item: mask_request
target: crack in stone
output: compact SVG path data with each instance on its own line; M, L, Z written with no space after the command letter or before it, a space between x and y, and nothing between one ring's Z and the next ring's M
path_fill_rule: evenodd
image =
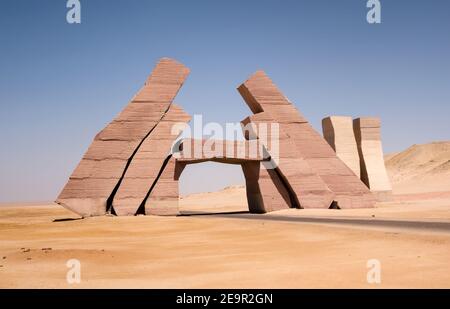
M113 202L115 195L117 192L120 186L133 159L135 155L139 150L139 149L143 143L151 134L157 126L162 120L165 116L169 110L172 104L171 102L158 121L140 142L135 149L128 160L122 174L113 190L107 200L106 207L106 212L111 214L116 215L116 213L113 206Z

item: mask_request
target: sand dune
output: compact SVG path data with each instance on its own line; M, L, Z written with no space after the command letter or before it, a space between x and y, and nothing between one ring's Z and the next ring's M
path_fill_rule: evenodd
M395 194L433 192L450 191L450 142L446 141L419 145L414 145L402 152L392 155L387 155L385 159L387 170L392 182L393 188Z
M215 212L229 212L248 211L245 186L236 185L227 187L222 190L216 192L198 193L185 196L180 199L180 213L185 214L198 213L202 212L206 213Z

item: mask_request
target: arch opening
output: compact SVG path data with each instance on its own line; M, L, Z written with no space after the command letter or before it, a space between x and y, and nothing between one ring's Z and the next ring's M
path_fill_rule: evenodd
M220 162L208 161L194 163L186 164L179 178L179 190L180 194L179 203L179 211L181 215L193 215L210 214L249 212L246 194L245 178L240 164L232 164Z

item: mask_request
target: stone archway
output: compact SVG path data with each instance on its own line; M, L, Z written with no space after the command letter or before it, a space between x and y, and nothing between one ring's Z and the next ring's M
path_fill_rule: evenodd
M294 201L290 190L275 169L271 168L270 159L263 156L262 146L248 141L208 141L209 146L205 148L205 141L190 139L186 139L175 145L172 155L158 178L156 187L152 188L151 193L145 201L145 214L168 215L178 214L178 182L181 175L187 165L205 162L215 162L229 164L240 165L244 174L246 185L246 192L248 208L251 213L263 213L293 207L299 207L298 202ZM257 148L255 152L256 156L251 156L251 147Z
M374 206L375 198L367 187L337 155L324 138L312 128L308 121L284 95L263 71L258 71L237 88L253 114L240 122L245 128L249 125L254 131L246 132L246 141L238 142L231 148L241 149L256 143L259 156L253 157L244 152L228 153L203 153L209 147L199 147L201 155L186 155L186 149L179 149L185 156L178 157L177 152L167 155L168 150L177 136L173 131L174 124L187 123L192 119L181 107L172 102L189 74L189 68L172 59L163 58L158 63L144 85L117 117L98 133L55 202L83 216L96 216L112 213L120 216L142 214L173 215L178 213L178 179L185 166L199 160L208 160L241 165L246 179L247 197L250 212L261 213L290 207L301 208L329 208L331 204L341 208L361 208ZM267 146L267 131L258 130L268 124L279 126L279 134L275 139L279 142L278 157ZM261 167L267 164L271 165L269 170Z

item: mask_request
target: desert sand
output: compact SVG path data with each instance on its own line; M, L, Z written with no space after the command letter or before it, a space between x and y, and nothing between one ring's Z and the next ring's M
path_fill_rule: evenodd
M414 145L402 152L385 156L386 167L392 183L395 194L450 191L450 142L434 142L434 143L419 145Z
M53 203L30 205L3 205L0 209L0 288L110 288L324 288L450 288L450 169L448 169L450 142L414 146L404 152L387 156L386 163L394 188L394 201L377 204L374 209L323 210L317 209L305 210L289 209L262 215L246 214L245 188L238 186L227 188L219 192L194 194L181 198L180 205L183 216L175 217L142 216L132 217L95 217L83 219ZM78 259L81 264L81 284L69 284L66 279L68 259ZM366 279L368 270L366 262L375 258L381 262L381 284L369 284Z

